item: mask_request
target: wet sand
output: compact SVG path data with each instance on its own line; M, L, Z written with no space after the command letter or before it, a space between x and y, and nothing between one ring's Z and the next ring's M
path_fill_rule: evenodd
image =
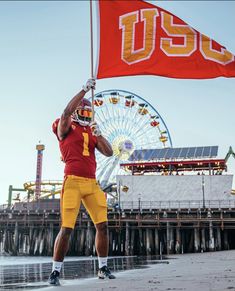
M235 290L235 250L227 251L207 253L176 255L169 256L168 265L166 262L153 264L143 269L125 271L116 273L117 279L113 280L100 280L96 278L77 280L61 280L62 286L58 287L50 287L37 290L50 290L64 291L70 290L103 291L118 290L122 291L139 290L179 290L202 291L212 291Z

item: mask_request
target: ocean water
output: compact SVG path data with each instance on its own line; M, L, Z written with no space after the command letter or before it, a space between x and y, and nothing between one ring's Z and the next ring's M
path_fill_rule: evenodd
M52 268L52 257L20 257L0 256L0 290L31 290L46 287L48 287L47 280ZM65 260L64 266L61 273L61 279L64 280L79 279L96 277L98 265L97 257L67 257ZM149 264L155 263L158 258L154 257L138 257L134 256L132 257L110 257L108 261L108 265L113 272L118 272L130 269L144 268Z

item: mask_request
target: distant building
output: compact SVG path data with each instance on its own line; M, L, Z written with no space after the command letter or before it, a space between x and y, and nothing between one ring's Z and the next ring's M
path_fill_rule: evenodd
M126 169L131 174L127 175L117 176L117 185L128 186L128 191L123 192L122 187L118 187L120 193L119 202L126 208L132 203L134 208L138 207L140 201L143 208L189 208L205 207L210 208L211 206L219 208L222 206L228 208L235 205L235 196L231 194L232 187L233 175L225 175L227 168L225 159L217 159L218 150L218 146L206 147L168 148L163 149L135 150L125 164L121 164L121 167Z

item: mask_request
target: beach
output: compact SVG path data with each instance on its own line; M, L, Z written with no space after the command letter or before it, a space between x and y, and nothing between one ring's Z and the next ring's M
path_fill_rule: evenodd
M117 278L114 280L99 280L95 278L76 280L61 281L61 287L53 287L43 288L43 290L57 290L61 291L70 290L82 290L91 291L100 290L104 291L117 290L123 291L138 290L171 290L212 291L235 290L235 250L229 251L214 252L174 255L170 255L168 260L164 261L157 261L146 268L134 270L129 270L122 272L116 272L115 274Z

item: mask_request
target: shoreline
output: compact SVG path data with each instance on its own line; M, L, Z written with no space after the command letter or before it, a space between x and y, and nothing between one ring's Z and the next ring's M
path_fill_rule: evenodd
M93 291L99 290L106 291L114 289L115 290L125 291L136 290L185 290L196 291L200 290L205 291L212 291L235 290L235 250L227 251L175 255L169 255L168 265L165 261L160 261L155 264L148 265L147 268L130 270L115 273L118 279L112 280L98 280L97 278L93 278L78 280L61 280L61 287L54 287L42 288L45 290L59 290L61 291L78 289L82 290ZM43 289L37 289L38 291Z

